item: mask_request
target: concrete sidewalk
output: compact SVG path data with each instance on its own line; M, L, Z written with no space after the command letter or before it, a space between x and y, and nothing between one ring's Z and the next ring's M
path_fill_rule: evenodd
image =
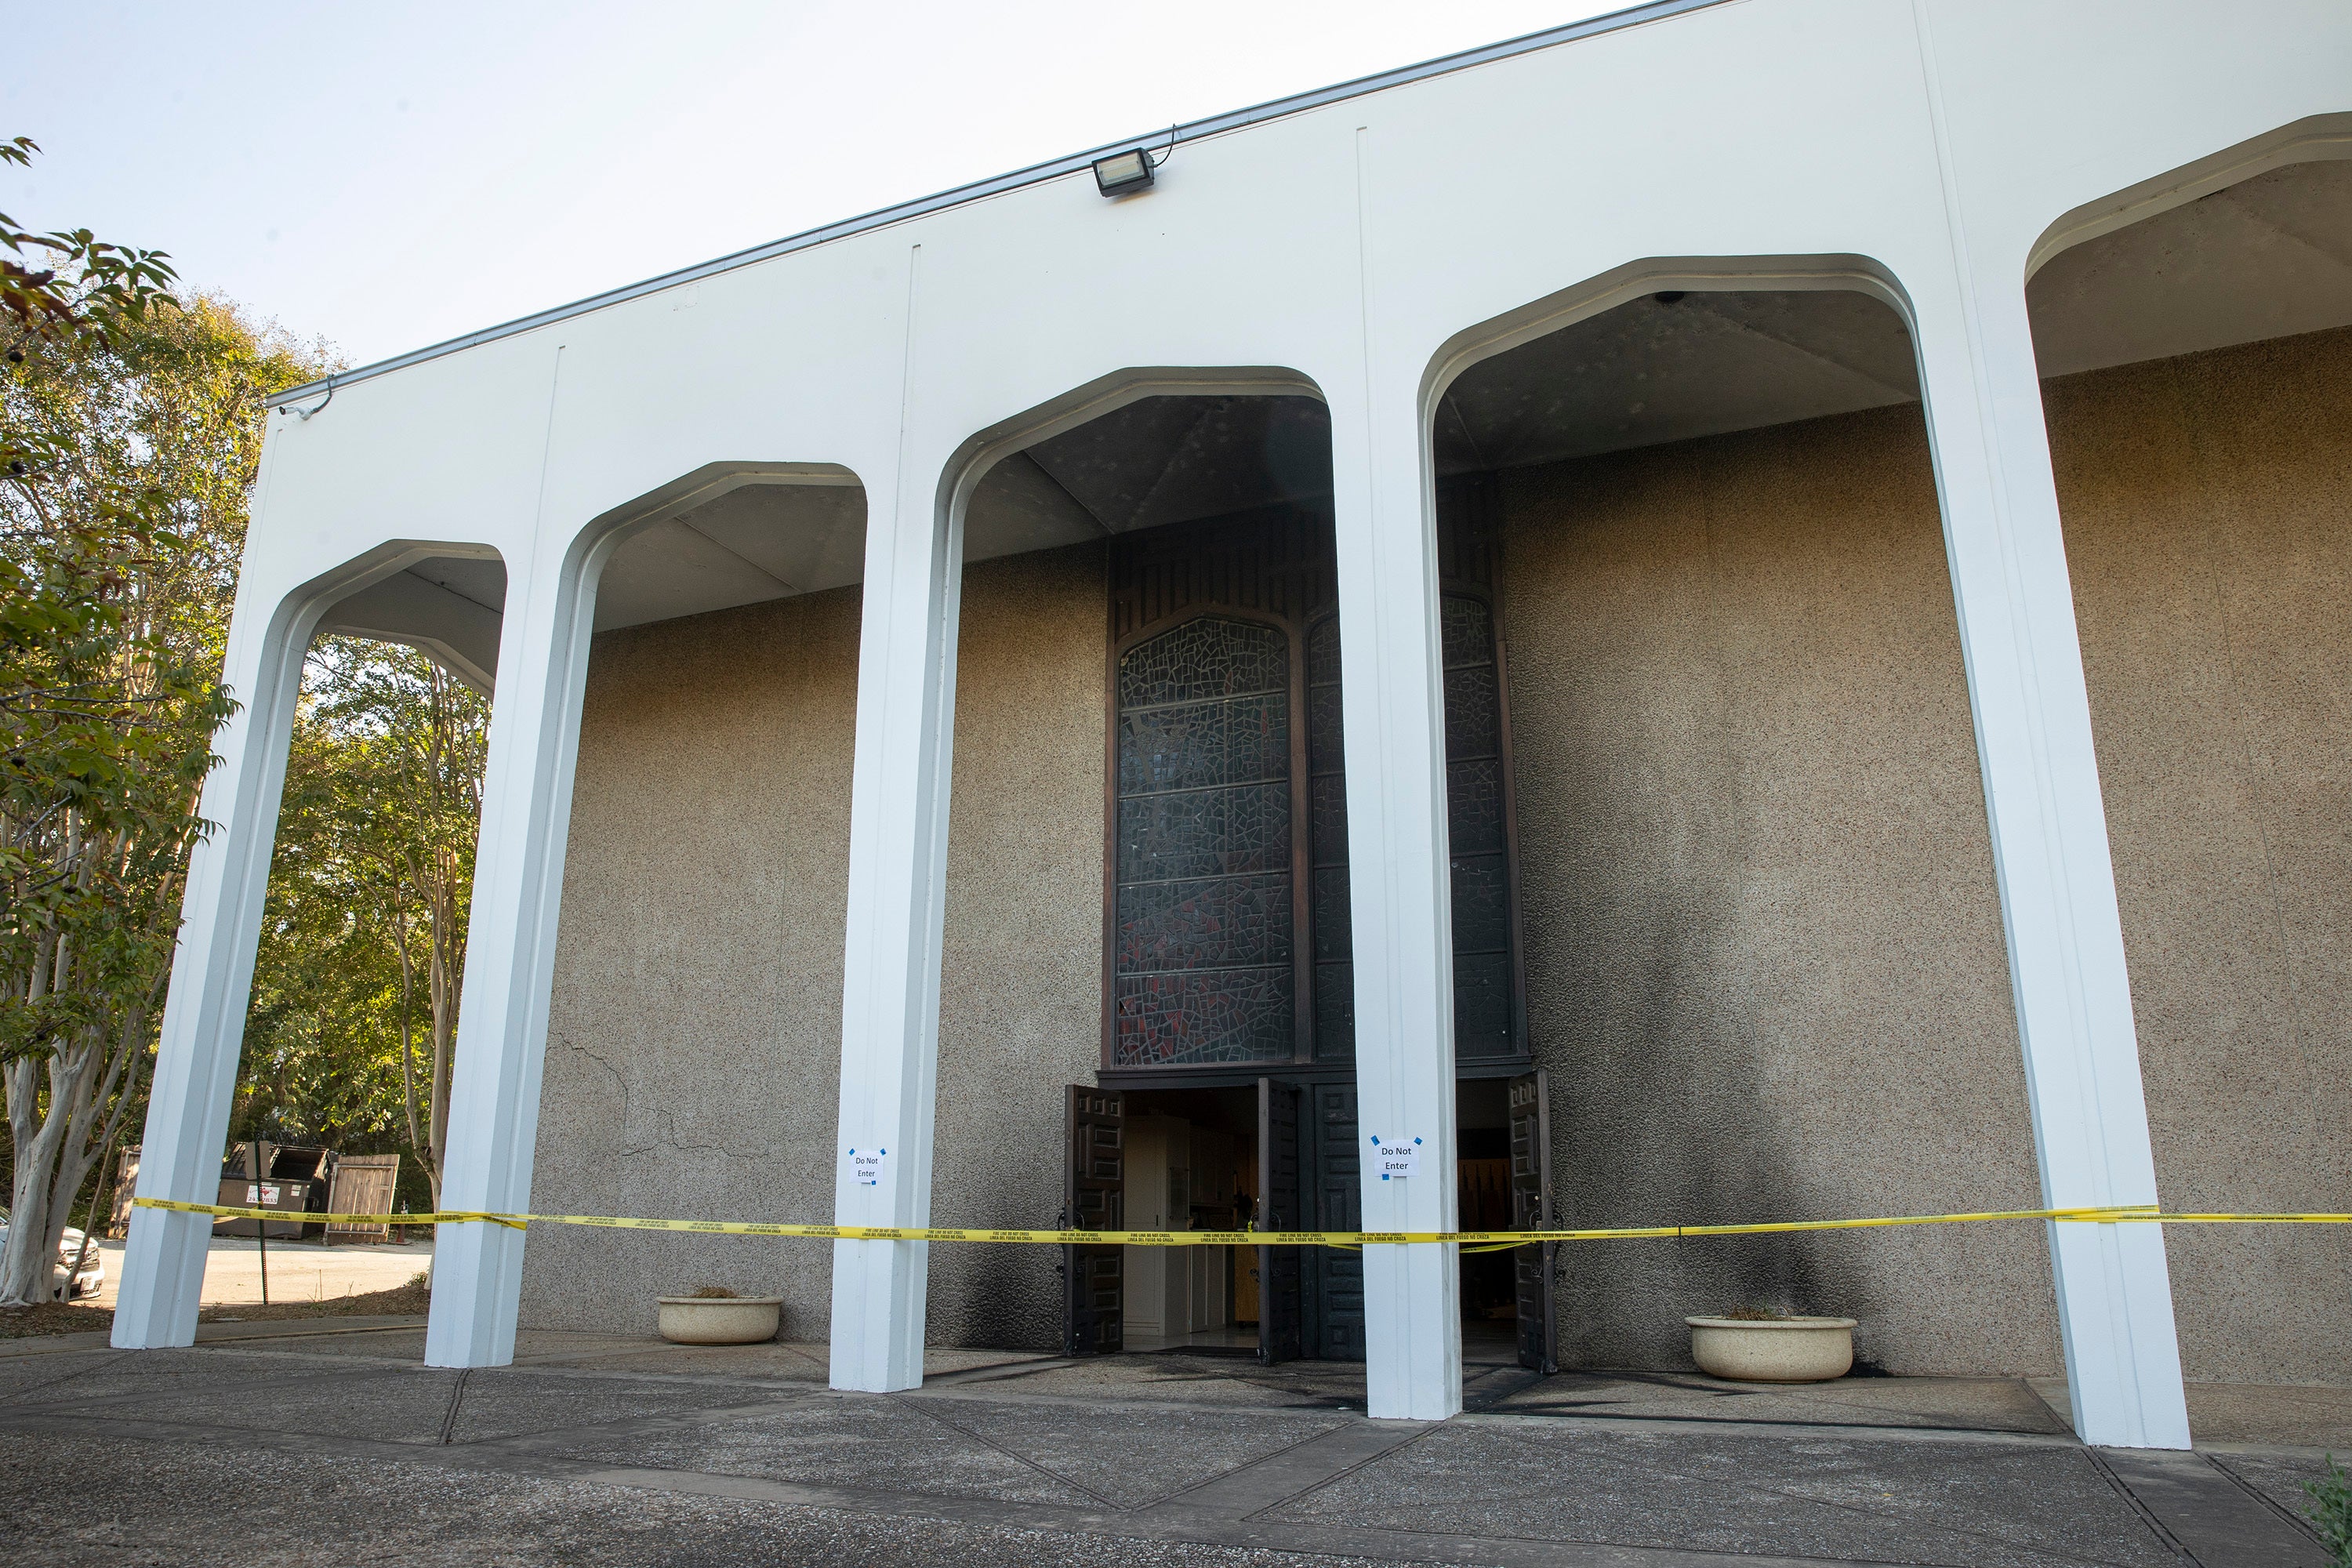
M2324 1554L2296 1519L2316 1450L2239 1444L2174 1456L2095 1450L2077 1444L2035 1392L2015 1380L1864 1380L1802 1389L1755 1390L1696 1377L1536 1375L1496 1363L1470 1368L1471 1413L1444 1425L1374 1422L1361 1415L1361 1366L1172 1353L1078 1362L994 1352L935 1352L921 1392L877 1397L827 1391L824 1346L690 1348L599 1336L525 1333L514 1367L459 1373L421 1367L422 1331L411 1323L319 1321L215 1326L194 1350L119 1353L94 1342L17 1342L0 1355L0 1557L58 1563L317 1564L435 1563L1278 1563L1341 1561L1681 1568L1864 1562L2000 1568L2321 1567Z

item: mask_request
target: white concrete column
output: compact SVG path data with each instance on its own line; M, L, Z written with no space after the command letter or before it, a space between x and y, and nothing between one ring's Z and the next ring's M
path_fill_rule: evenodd
M1432 485L1426 471L1417 389L1410 383L1383 388L1370 407L1336 395L1332 400L1338 578L1340 615L1360 1136L1423 1141L1419 1175L1383 1182L1366 1160L1360 1208L1365 1230L1452 1230L1456 1190L1453 987L1438 567ZM1368 1412L1376 1418L1444 1419L1462 1409L1457 1247L1451 1244L1366 1247L1364 1254Z
M199 809L217 828L191 851L183 915L151 1090L137 1191L140 1196L209 1204L216 1200L296 699L316 607L259 603L257 588L236 607L226 652L224 679L243 705L215 739L222 763L206 779ZM133 1209L110 1341L118 1348L158 1348L193 1344L213 1222L207 1215Z
M961 560L961 521L942 516L930 467L910 463L894 483L869 486L853 784L836 1157L835 1224L920 1226L929 1225ZM836 1389L889 1393L922 1383L928 1243L836 1240L832 1277L830 1383ZM850 1148L885 1152L878 1183L853 1181L845 1162Z
M513 563L490 725L458 1037L455 1045L446 1159L440 1200L445 1209L511 1212L528 1209L582 693L592 630L594 581L612 542L589 551L575 547L565 563ZM512 1360L524 1243L523 1232L485 1222L443 1226L437 1234L425 1362L442 1367L496 1366Z
M2158 1200L2103 801L2020 258L1950 287L1914 290L1915 326L1991 835L2044 1206L2150 1205ZM2053 1224L2047 1226L2076 1430L2087 1443L2185 1448L2189 1441L2161 1227L2151 1225Z

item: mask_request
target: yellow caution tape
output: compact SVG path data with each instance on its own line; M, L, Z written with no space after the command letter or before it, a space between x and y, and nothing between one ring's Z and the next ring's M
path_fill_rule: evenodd
M806 1225L461 1211L354 1215L202 1205L140 1196L132 1200L135 1206L233 1218L274 1219L305 1224L423 1226L484 1222L522 1230L529 1222L598 1227L810 1238L1144 1247L1302 1246L1356 1247L1370 1245L1456 1243L1482 1251L1567 1241L1710 1237L2025 1220L2067 1223L2247 1224L2352 1224L2352 1214L2295 1213L2165 1213L2156 1205L2093 1206L1826 1220L1525 1231L1443 1231L1417 1232L1026 1230Z
M131 1200L132 1206L214 1215L218 1217L267 1219L303 1224L423 1226L442 1223L486 1222L520 1229L533 1216L465 1211L439 1211L423 1214L351 1214L204 1205L137 1196Z

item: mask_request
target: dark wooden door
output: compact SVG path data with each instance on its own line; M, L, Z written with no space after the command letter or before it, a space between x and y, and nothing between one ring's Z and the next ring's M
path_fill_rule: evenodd
M1258 1081L1258 1177L1257 1229L1275 1231L1301 1228L1300 1091L1297 1086L1262 1077ZM1303 1355L1302 1248L1290 1246L1258 1247L1260 1361L1268 1364L1296 1359Z
M1311 1089L1310 1189L1314 1208L1309 1228L1328 1231L1353 1231L1360 1229L1361 1178L1357 1091L1353 1083L1318 1083ZM1364 1276L1361 1251L1353 1248L1313 1247L1307 1336L1313 1355L1324 1360L1360 1361L1365 1358Z
M1507 1091L1512 1204L1511 1228L1517 1230L1549 1229L1554 1225L1547 1074L1541 1069L1512 1079ZM1558 1371L1555 1285L1556 1242L1516 1248L1518 1359L1521 1365L1548 1373Z
M1074 1084L1066 1089L1066 1228L1094 1230L1124 1229L1124 1137L1122 1092ZM1117 1246L1065 1246L1065 1354L1115 1353L1123 1348L1123 1247Z

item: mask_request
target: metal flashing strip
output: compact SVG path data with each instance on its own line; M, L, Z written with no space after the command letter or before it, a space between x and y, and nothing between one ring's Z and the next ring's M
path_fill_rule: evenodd
M1101 146L824 226L591 296L270 395L264 405L277 407L410 366L735 269L1087 170L1102 156L1142 145L1181 145L1410 83L1718 5L1732 0L1651 0L1619 11L1257 105Z

